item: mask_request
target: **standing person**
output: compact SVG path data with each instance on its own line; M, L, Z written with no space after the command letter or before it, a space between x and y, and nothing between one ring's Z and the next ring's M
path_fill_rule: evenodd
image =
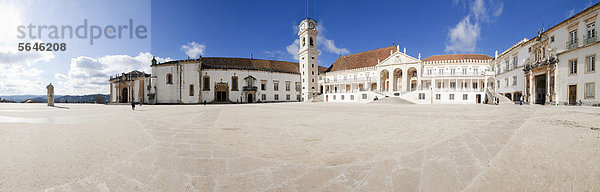
M132 102L131 103L132 110L135 110L135 104L136 103Z

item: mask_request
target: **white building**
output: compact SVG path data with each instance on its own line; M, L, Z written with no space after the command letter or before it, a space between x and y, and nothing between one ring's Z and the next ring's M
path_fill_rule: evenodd
M324 79L325 102L370 102L376 98L381 99L385 97L397 97L415 103L425 104L438 103L460 104L477 103L485 103L487 83L490 77L493 81L493 74L488 68L493 58L485 55L472 54L437 55L421 60L400 52L399 47L392 46L350 55L342 56L326 71Z
M174 61L159 63L152 61L152 76L135 72L110 79L111 85L111 102L180 103L235 103L303 101L346 102L369 102L387 97L394 97L415 103L424 104L442 103L453 104L488 103L492 100L501 100L502 104L522 101L527 104L575 104L596 105L600 104L598 85L600 77L596 71L596 58L600 50L596 27L600 7L598 3L547 30L542 30L533 38L520 41L493 58L483 54L462 54L436 55L421 60L420 53L417 58L408 55L397 46L392 46L349 55L341 56L327 69L318 66L317 31L317 20L305 18L299 25L299 63L256 59L204 57L197 59Z
M496 81L494 91L502 95L516 103L518 103L524 98L522 97L525 90L525 76L523 70L525 64L529 57L529 53L528 51L532 44L528 39L523 39L500 54L495 56L492 66L495 72L495 77Z
M298 63L248 58L201 57L197 59L182 60L159 63L152 61L152 76L148 75L135 78L125 84L115 78L111 78L111 102L116 103L138 102L154 104L184 104L213 103L242 103L265 102L288 102L301 100L300 77ZM125 88L130 99L124 99L120 96L123 92L118 91ZM327 68L318 67L322 72ZM137 99L139 98L143 95L146 99Z
M146 86L149 85L150 74L138 71L132 71L128 73L123 73L120 75L111 76L109 80L110 84L110 102L113 103L117 102L120 103L129 103L131 102L144 103L148 101L148 96L146 90Z

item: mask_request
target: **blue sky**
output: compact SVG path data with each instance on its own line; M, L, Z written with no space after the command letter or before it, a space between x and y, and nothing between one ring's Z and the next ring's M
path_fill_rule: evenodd
M238 0L191 1L177 0L145 0L127 1L111 0L95 1L57 0L34 0L26 1L0 0L0 16L4 18L0 23L0 95L31 94L44 94L47 83L54 83L57 94L88 94L109 92L108 77L117 73L137 70L150 71L149 61L154 55L161 61L200 56L249 57L252 52L254 58L294 61L297 48L297 25L305 16L305 0L260 0L256 1ZM318 47L321 52L319 65L328 67L340 56L390 46L394 43L402 48L406 47L408 54L416 57L420 52L423 58L438 54L461 53L481 53L493 56L495 50L502 51L523 38L533 37L542 26L552 26L598 2L598 0L511 1L505 0L394 1L365 1L353 0L341 1L309 0L309 16L318 19L320 36ZM44 25L81 25L84 19L99 26L127 24L129 18L149 29L149 37L145 39L122 40L99 39L89 46L89 40L71 39L15 39L15 25L30 23ZM67 43L69 49L64 52L17 52L17 42L36 42Z
M389 46L393 43L407 48L408 54L416 57L420 52L423 58L431 55L453 53L481 53L493 56L495 50L501 51L522 39L533 37L542 26L555 25L569 16L572 9L576 13L597 2L587 0L529 1L471 0L427 1L367 1L361 0L333 1L317 0L316 5L316 18L323 29L319 32L327 39L334 41L336 49L329 51L321 44L320 66L330 66L340 54L354 53ZM154 28L154 35L152 39L152 53L176 58L187 57L180 49L181 45L191 41L204 45L203 56L249 57L251 52L255 58L280 59L293 61L294 57L285 50L297 37L295 27L305 15L305 1L299 0L273 1L204 1L191 3L181 0L176 1L153 1L152 10L152 24ZM471 25L463 24L465 30L456 30L456 36L460 37L462 33L475 42L471 43L467 40L455 42L455 49L446 49L452 44L450 32L467 16ZM314 0L309 0L309 17L315 17Z

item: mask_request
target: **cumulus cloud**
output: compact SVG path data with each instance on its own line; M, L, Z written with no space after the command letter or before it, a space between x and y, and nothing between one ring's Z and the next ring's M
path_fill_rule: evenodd
M44 84L40 76L45 72L42 69L38 68L41 63L49 61L55 57L52 52L24 51L17 51L14 46L11 46L4 44L0 46L0 94L5 95L13 95L39 92L39 90L43 90ZM42 41L36 40L28 43L36 43L34 42L42 43Z
M449 29L448 34L448 42L447 40L445 51L453 53L468 52L475 52L477 49L477 42L480 38L481 34L481 24L490 22L495 18L501 15L503 11L503 2L495 0L475 0L470 2L469 10L469 14L462 19L453 27ZM453 0L454 5L458 4L461 0Z
M181 50L185 52L190 58L197 58L205 53L204 52L204 51L206 47L205 45L194 42L189 42L186 44L181 46Z
M109 93L109 84L108 79L114 75L135 70L143 71L147 73L151 73L150 64L153 55L147 52L140 52L137 56L121 55L108 55L98 58L82 56L71 59L69 70L67 74L57 73L54 76L64 88L63 92L69 94ZM170 58L161 58L157 57L158 62L163 62L171 60Z
M298 60L298 54L300 46L300 41L299 39L295 39L293 43L287 46L286 49L287 53L288 53L295 59L293 60Z
M39 90L43 90L45 86L40 76L45 72L38 67L44 63L51 60L56 57L52 52L32 51L18 51L16 47L17 43L44 43L40 40L30 41L19 41L15 38L17 34L16 27L22 23L19 9L1 1L0 3L0 18L11 18L9 19L4 19L0 31L0 95L11 95L31 93L39 93Z
M445 50L447 52L474 52L476 49L476 42L480 35L480 28L478 23L471 23L470 17L465 17L462 21L457 24L454 28L450 30L449 35L450 41Z
M338 47L335 43L335 41L326 37L323 33L327 30L324 28L322 23L321 23L316 27L319 32L317 36L317 46L322 48L323 49L325 53L330 53L338 55L343 55L348 54L351 52L346 48ZM286 46L286 51L294 60L298 60L298 54L300 46L300 40L296 38L290 45ZM296 27L294 27L296 35L299 29ZM321 49L318 50L321 51Z

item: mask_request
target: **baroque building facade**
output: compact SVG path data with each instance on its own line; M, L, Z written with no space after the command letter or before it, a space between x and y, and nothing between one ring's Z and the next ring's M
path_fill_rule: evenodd
M367 102L392 97L419 104L474 104L498 102L509 103L568 105L600 105L597 86L600 79L600 73L596 73L596 58L600 50L596 29L600 4L596 4L547 30L541 29L536 36L530 39L525 38L494 57L481 54L458 54L436 55L421 59L420 53L416 58L407 54L405 48L402 52L399 46L391 46L353 54L341 56L328 68L318 66L317 31L317 21L308 17L300 22L298 35L299 41L298 63L250 58L230 58L208 57L159 63L152 59L152 75L137 71L110 78L111 102L174 103L239 103L305 101L346 102Z

